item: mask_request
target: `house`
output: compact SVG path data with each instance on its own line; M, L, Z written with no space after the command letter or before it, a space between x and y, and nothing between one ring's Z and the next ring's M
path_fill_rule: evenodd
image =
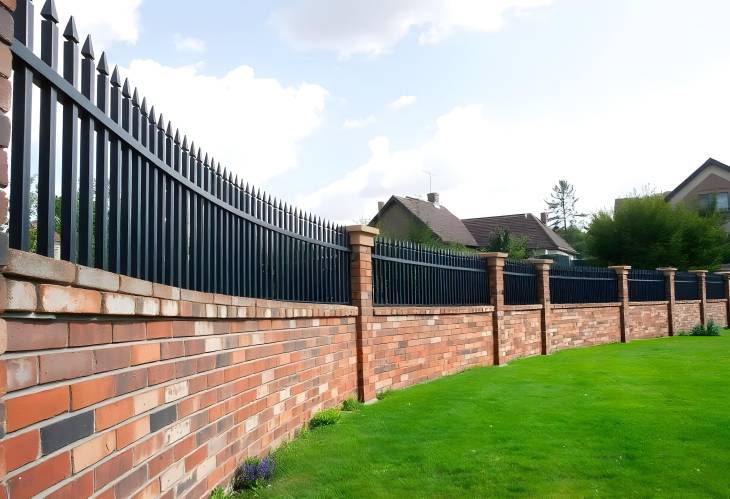
M664 196L668 203L675 204L684 202L702 209L714 206L718 211L730 213L730 166L709 157L704 163L673 190ZM730 233L730 220L724 226L725 230Z
M385 203L379 203L378 212L369 224L378 228L387 236L399 239L415 240L414 233L425 229L435 238L446 243L455 243L474 248L487 248L492 238L500 228L504 228L514 235L524 237L527 241L527 247L536 255L556 256L563 259L572 260L577 254L574 248L546 225L546 221L536 217L530 213L502 216L465 219L460 219L439 202L439 193L429 193L426 200L412 197L393 196Z

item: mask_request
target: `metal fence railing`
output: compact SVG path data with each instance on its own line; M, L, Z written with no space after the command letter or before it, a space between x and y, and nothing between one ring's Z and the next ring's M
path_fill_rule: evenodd
M629 270L628 279L629 301L637 302L656 301L662 301L667 299L666 284L666 276L660 271L655 270L635 269Z
M725 285L723 275L713 274L711 273L706 275L706 299L723 299L727 298Z
M313 302L346 303L350 300L349 248L344 227L311 216L246 185L176 130L115 69L110 73L104 53L97 62L90 36L81 48L73 17L62 34L63 65L59 74L59 20L52 2L47 2L41 13L40 58L33 53L34 4L29 0L18 0L14 16L12 140L9 237L12 247L53 257L59 235L61 259L160 283L202 291L260 298ZM32 128L38 126L38 141L32 140ZM39 88L40 102L34 102L34 88ZM34 170L38 180L37 192L33 191ZM57 178L61 189L57 196ZM33 118L37 106L37 122Z
M614 269L582 266L580 267L555 265L550 268L550 294L551 302L556 304L579 303L601 303L618 301L618 283Z
M538 287L536 270L533 264L529 262L512 260L506 260L504 268L504 293L506 305L525 305L538 303Z
M699 285L696 274L689 272L676 272L675 277L675 300L697 300L700 298L699 293Z
M376 305L413 305L417 306L440 305L483 305L489 303L489 287L485 260L475 254L466 254L440 249L432 249L412 243L391 241L378 238L372 253L373 264L374 301Z

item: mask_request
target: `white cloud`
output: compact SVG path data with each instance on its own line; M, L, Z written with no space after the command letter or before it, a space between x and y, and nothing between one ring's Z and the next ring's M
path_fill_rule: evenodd
M199 53L205 51L206 45L204 41L200 39L193 37L188 36L184 36L180 34L174 34L174 42L176 50L180 52L190 52Z
M123 72L155 108L158 117L160 112L199 146L245 180L258 184L297 166L299 144L315 131L321 122L328 92L319 85L306 83L285 87L277 79L257 77L251 67L241 66L220 77L203 74L199 65L170 67L151 60L135 60Z
M551 4L552 0L370 0L299 0L295 5L279 10L274 16L274 21L284 39L299 47L334 51L344 58L357 54L379 55L386 52L407 36L413 30L417 32L420 44L434 44L457 31L492 32L502 28L508 15L529 13L532 9Z
M343 128L348 129L353 129L362 128L373 124L377 121L374 115L370 115L365 118L361 119L347 119L343 124Z
M370 159L319 190L299 197L299 206L324 216L348 223L375 215L377 201L386 201L391 194L424 196L427 188L426 170L434 173L434 190L441 192L441 203L462 218L526 212L540 213L551 188L561 178L574 184L580 198L579 209L589 211L613 207L613 200L647 184L656 185L661 191L673 188L710 156L725 162L730 161L730 125L724 117L730 112L730 96L723 90L730 85L730 65L719 65L713 73L698 74L695 80L679 87L663 89L652 88L620 100L606 99L592 107L523 119L491 118L488 111L479 105L459 106L437 119L434 133L420 144L410 148L397 148L384 136L370 140Z
M414 104L416 100L416 96L402 96L397 99L389 104L389 108L393 110L397 111Z
M140 30L140 20L139 9L143 0L55 0L62 30L70 16L74 16L82 43L87 34L91 34L96 45L105 46L115 42L122 42L134 44L138 41ZM38 2L38 13L43 2Z

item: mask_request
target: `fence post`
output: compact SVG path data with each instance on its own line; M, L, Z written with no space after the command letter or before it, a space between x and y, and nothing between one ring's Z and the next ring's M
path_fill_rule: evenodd
M358 315L356 319L356 337L358 392L359 399L363 402L368 402L374 400L376 396L375 386L371 381L373 377L372 367L373 363L372 344L373 298L372 265L372 250L374 246L375 238L379 233L378 229L363 225L347 226L351 254L351 296L352 304L358 308Z
M504 328L504 267L507 254L498 252L481 253L487 261L490 301L494 308L492 324L493 328L493 342L494 362L495 366L500 364L500 342L502 339L502 332Z
M706 296L706 284L705 286L707 270L690 270L688 271L696 275L698 286L698 293L700 301L700 323L704 326L706 323L706 305L707 301Z
M724 280L724 291L726 306L726 321L725 325L730 327L730 272L724 271L726 272L718 272L718 274L722 275Z
M629 266L610 266L616 272L618 283L618 289L619 301L621 302L620 311L621 343L626 343L630 341L629 312L628 274L631 267Z
M664 274L666 282L665 284L666 294L666 298L668 302L668 332L669 336L673 336L675 332L674 327L674 320L676 300L675 289L675 276L677 269L669 267L657 268L656 270L660 271Z
M538 303L542 305L541 320L541 355L547 355L550 353L551 347L549 338L550 318L550 267L554 260L548 259L530 259L529 261L534 265L537 276L537 295Z

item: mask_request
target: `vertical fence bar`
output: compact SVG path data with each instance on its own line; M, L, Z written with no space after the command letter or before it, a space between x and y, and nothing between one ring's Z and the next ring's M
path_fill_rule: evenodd
M78 108L74 100L68 99L63 108L62 168L61 231L61 258L71 262L77 262L77 228L78 194L77 190L78 170ZM74 18L71 17L64 32L64 78L76 88L78 81L79 57L78 38Z
M122 180L121 155L121 144L119 139L113 132L110 137L109 170L109 249L110 270L119 274L121 270L120 259L120 229L121 217L120 206L122 194L121 189ZM115 67L112 73L110 95L110 117L116 124L121 124L121 82L118 67Z
M88 266L92 265L93 249L93 212L94 166L92 160L94 149L94 122L91 116L85 114L81 121L80 127L79 192L79 263ZM95 60L91 36L87 36L81 52L83 57L81 68L81 92L89 101L94 102L96 98L95 75Z
M132 179L133 175L132 168L132 151L126 141L120 141L121 160L120 187L120 233L119 258L120 262L119 267L122 274L131 275L132 239L132 204L133 192ZM130 87L128 79L125 79L122 89L121 121L122 129L131 134L131 118L132 108Z
M167 283L166 274L166 235L167 215L166 210L167 188L167 176L164 171L158 171L158 177L156 197L158 230L155 236L157 239L157 273L155 277L156 282L163 283ZM164 116L160 114L155 134L156 136L156 150L158 159L166 165Z
M57 90L50 82L42 86L40 92L40 127L39 134L38 179L37 232L37 252L42 255L53 258L54 254L56 227L56 167L57 153L56 148L57 136ZM41 11L41 60L55 72L58 68L58 19L54 3L48 0ZM22 188L22 181L17 184L13 175L11 195L15 194L16 188ZM15 148L13 148L13 160L15 156ZM20 73L15 73L17 78Z
M141 157L136 151L133 151L131 167L132 173L132 221L131 236L130 240L131 248L131 275L135 277L142 277L142 249L143 219L147 212L143 212L143 173ZM131 128L132 137L136 140L140 140L140 116L139 95L136 87L133 92L132 103Z
M95 256L94 263L97 268L110 270L108 238L109 240L109 225L107 216L109 207L109 178L108 174L109 168L108 154L109 150L109 135L107 129L103 125L99 124L96 131L96 151L95 167L96 171L95 180L96 184L95 203L95 241L94 248ZM97 107L101 112L106 113L108 108L109 74L105 53L102 52L97 68Z
M149 239L149 228L151 224L150 208L150 170L151 166L146 158L140 157L141 161L140 163L141 191L140 195L141 211L142 215L140 229L140 262L139 277L143 279L149 280L150 274L150 261L149 257L151 241ZM148 123L147 99L143 97L140 113L139 131L140 143L144 148L148 148L148 135L147 131Z

